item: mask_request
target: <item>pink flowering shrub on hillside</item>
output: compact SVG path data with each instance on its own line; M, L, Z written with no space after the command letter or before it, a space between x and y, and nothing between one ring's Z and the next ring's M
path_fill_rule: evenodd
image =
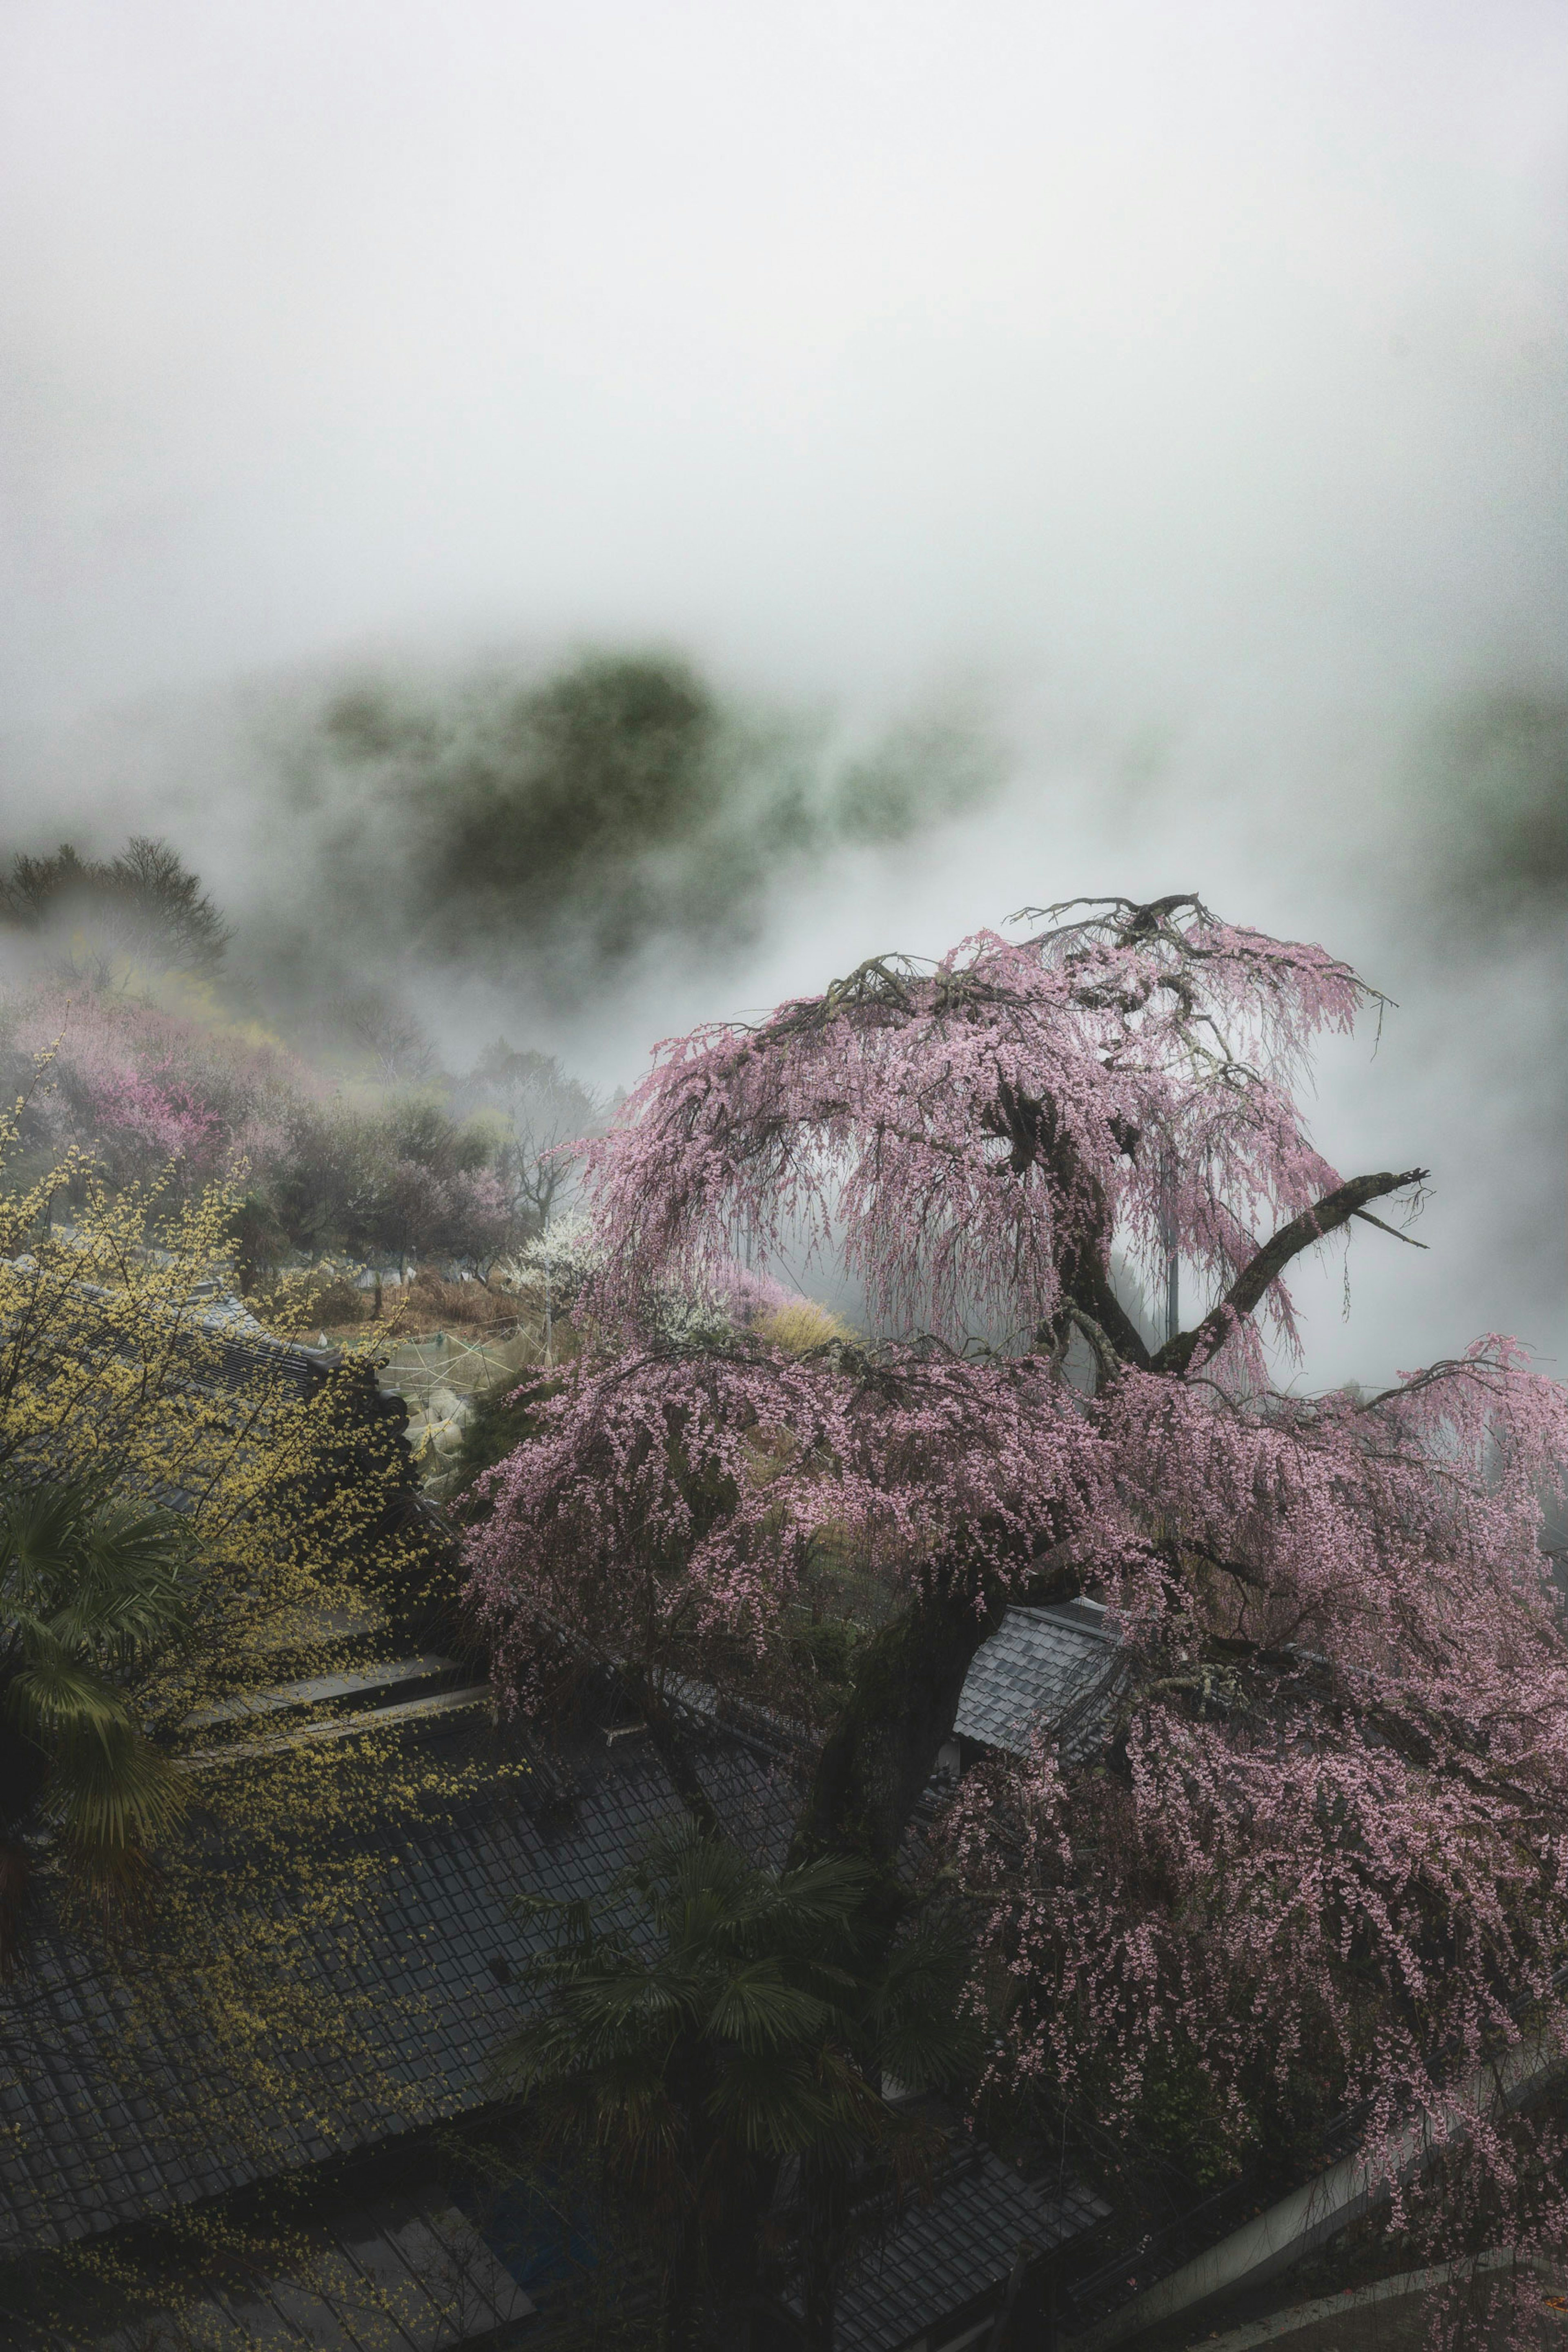
M22 1007L11 1041L14 1058L49 1057L31 1106L54 1147L74 1144L92 1151L117 1183L146 1182L172 1160L186 1182L204 1183L244 1160L257 1163L278 1152L290 1113L322 1091L308 1068L280 1045L256 1042L233 1030L210 1027L137 998L99 994L86 988L69 994L52 989L35 992Z
M246 1195L238 1248L243 1274L325 1252L400 1268L433 1258L484 1274L518 1243L528 1214L496 1163L497 1138L476 1124L460 1125L436 1103L413 1095L366 1106L347 1101L295 1054L230 1026L186 1017L132 996L39 990L11 1010L5 1056L17 1091L27 1096L23 1140L48 1159L74 1145L117 1187L159 1182L189 1191L243 1170Z

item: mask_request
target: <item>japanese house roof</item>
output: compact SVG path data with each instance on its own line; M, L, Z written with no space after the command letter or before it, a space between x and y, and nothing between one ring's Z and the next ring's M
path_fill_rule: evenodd
M173 1976L150 1998L100 1966L39 1900L31 1959L0 2000L0 2260L75 2241L323 2160L488 2104L497 2094L491 2053L518 2011L510 1975L552 1927L518 1917L517 1896L591 1897L603 1892L655 1823L682 1811L682 1800L645 1734L608 1739L590 1728L564 1753L538 1753L525 1774L486 1776L480 1789L427 1826L403 1829L377 1849L347 1927L305 1932L294 1964L315 2021L298 2046L268 2049L270 2098L230 2079L200 2015ZM727 1734L697 1744L696 1767L731 1834L761 1859L781 1861L796 1793L776 1759ZM430 1717L402 1727L404 1737L445 1741L485 1739L469 1712L444 1713L434 1700ZM366 2030L384 2042L378 2070L364 2065ZM319 2022L339 2013L360 2021L338 2037Z
M108 2284L89 2283L57 2314L44 2298L36 2313L0 2320L0 2352L144 2352L151 2344L200 2345L203 2352L301 2352L301 2347L332 2347L332 2352L450 2352L474 2341L510 2341L537 2307L465 2219L434 2189L424 2194L386 2193L307 2230L294 2248L287 2274L219 2257L170 2309L125 2320L123 2304Z
M1073 1743L1091 1736L1098 1691L1114 1672L1115 1635L1103 1606L1090 1601L1078 1600L1051 1607L1010 1609L999 1631L977 1653L961 1696L954 1728L958 1737L1018 1754L1027 1750L1036 1731L1070 1716Z

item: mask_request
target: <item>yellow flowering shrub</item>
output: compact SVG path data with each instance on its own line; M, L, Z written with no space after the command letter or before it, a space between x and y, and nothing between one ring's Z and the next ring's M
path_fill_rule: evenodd
M189 1794L133 1914L111 1916L69 1876L68 1856L42 1841L30 1898L38 1929L68 1937L99 2018L91 2033L129 2100L172 2100L169 2128L263 2178L361 2137L369 2114L378 2137L419 2119L399 2054L423 2001L416 1953L356 1967L363 1924L415 1838L507 1769L475 1742L428 1744L367 1719L278 1711L272 1693L429 1646L453 1594L450 1549L416 1495L397 1408L377 1395L374 1359L365 1349L310 1358L275 1340L227 1297L235 1187L110 1189L75 1155L0 1204L0 1484L87 1474L110 1493L172 1504L190 1531L197 1568L186 1635L138 1673L135 1699L149 1733L183 1769ZM49 2258L64 2306L95 2277L122 2303L167 2301L169 2278L137 2287L125 2253L84 2247ZM0 1991L0 2067L28 2068L40 1978L24 1962ZM188 2081L149 2080L148 2052L200 2050ZM232 2221L212 2220L208 2255L232 2236ZM22 2151L43 2174L56 2152ZM50 1221L62 1198L73 1202L69 1224ZM192 2240L190 2275L206 2260Z
M793 1354L802 1355L834 1339L848 1340L854 1336L849 1325L829 1309L808 1298L794 1299L757 1318L751 1327L759 1338Z

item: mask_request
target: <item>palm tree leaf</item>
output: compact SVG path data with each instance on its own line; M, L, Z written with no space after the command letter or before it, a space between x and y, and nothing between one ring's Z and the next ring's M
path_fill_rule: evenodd
M787 2043L805 2044L817 2040L829 2022L831 2013L822 2000L785 1977L776 1960L759 1960L733 1973L720 1987L706 2024L708 2034L734 2042L745 2051L779 2049Z
M796 2053L784 2059L772 2053L740 2052L726 2068L709 2103L714 2118L751 2154L780 2158L810 2154L818 2158L849 2160L867 2140L862 2102L848 2072L822 2068L820 2053Z
M941 1917L922 1922L894 1947L866 2001L865 2017L884 2070L913 2089L946 2084L971 2072L984 2056L985 2031L968 1997L972 1958L959 1921Z
M70 1578L77 1528L89 1507L82 1487L71 1481L47 1481L9 1495L0 1511L0 1552L8 1602L14 1590L31 1594L50 1591Z
M188 1627L191 1576L185 1531L162 1515L131 1515L104 1511L83 1529L77 1559L78 1581L57 1621L65 1635L128 1668L151 1649L181 1639Z
M189 1533L174 1515L147 1507L104 1502L89 1482L50 1480L10 1496L0 1512L0 1573L4 1578L6 1616L45 1618L63 1645L129 1665L150 1646L178 1637L186 1626L192 1571Z
M183 1777L131 1724L122 1721L57 1729L51 1744L51 1769L45 1794L45 1804L61 1818L71 1843L82 1853L123 1853L155 1840L169 1829L183 1811L188 1793Z
M93 1668L63 1654L57 1647L39 1645L31 1662L13 1674L5 1695L8 1708L46 1738L106 1727L129 1725L131 1720L126 1697Z
M799 1919L816 1918L826 1924L836 1922L847 1924L855 1918L865 1900L869 1881L864 1866L850 1859L829 1854L785 1873L778 1882L778 1902Z

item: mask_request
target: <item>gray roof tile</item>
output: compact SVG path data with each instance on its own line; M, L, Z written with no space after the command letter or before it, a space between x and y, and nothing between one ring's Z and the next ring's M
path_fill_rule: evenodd
M977 1653L964 1686L955 1725L958 1736L1012 1752L1024 1752L1038 1729L1050 1727L1071 1712L1069 1751L1087 1746L1103 1712L1099 1689L1115 1677L1115 1641L1105 1611L1091 1601L1078 1601L1051 1608L1010 1608L1000 1630Z
M295 2250L290 2275L233 2274L195 2279L179 2307L161 2315L169 2325L162 2329L151 2311L127 2323L121 2311L109 2317L103 2291L85 2281L79 2305L58 2321L0 2318L0 2352L140 2352L152 2342L198 2345L210 2352L299 2352L302 2346L350 2347L350 2352L444 2352L528 2317L536 2307L466 2221L433 2189L418 2195L392 2193L308 2231Z
M974 2306L996 2299L1020 2256L1043 2256L1082 2235L1107 2215L1109 2209L1092 2192L1071 2181L1047 2189L1025 2180L983 2145L972 2146L945 2169L928 2202L910 2202L879 2245L866 2254L839 2295L835 2335L841 2352L894 2352Z

